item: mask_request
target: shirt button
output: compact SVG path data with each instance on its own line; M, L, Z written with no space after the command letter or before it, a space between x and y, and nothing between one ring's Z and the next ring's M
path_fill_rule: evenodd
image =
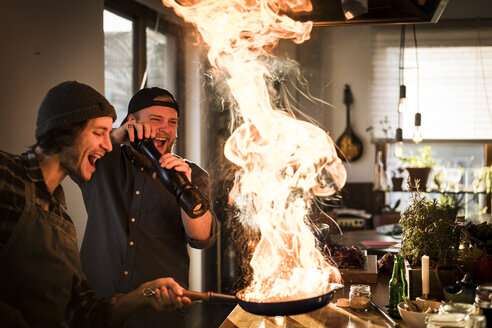
M128 275L128 271L124 271L124 275L127 276Z
M131 218L131 222L135 222L136 221L135 218Z
M131 240L129 243L130 246L133 246L134 244L133 240L132 242Z
M141 192L137 190L136 193L136 195L139 195L140 193Z

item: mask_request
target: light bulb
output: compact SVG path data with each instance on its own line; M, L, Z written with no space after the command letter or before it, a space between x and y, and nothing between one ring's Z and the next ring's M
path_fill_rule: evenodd
M406 86L404 85L400 85L399 101L398 108L398 112L402 114L403 113L405 113L406 109Z
M421 127L419 126L415 126L414 129L413 137L412 139L414 143L418 144L423 141L421 130Z
M395 146L394 155L397 158L402 158L403 156L403 142L397 142Z
M399 101L398 108L398 112L402 114L405 113L406 109L406 98L400 98Z
M423 141L421 130L421 114L417 112L415 115L415 123L413 136L412 141L413 139L414 143L418 144Z

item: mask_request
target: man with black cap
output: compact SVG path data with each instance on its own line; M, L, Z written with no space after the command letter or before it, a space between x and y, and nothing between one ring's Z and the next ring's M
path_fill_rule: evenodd
M209 199L208 174L196 164L170 153L177 135L179 107L173 95L165 89L154 87L141 89L134 95L129 103L127 116L120 127L112 130L113 151L97 162L97 169L90 182L75 181L80 185L88 214L88 220L81 251L82 266L91 285L100 297L130 291L143 282L163 275L173 277L181 286L188 287L189 259L187 244L194 248L203 249L212 245L216 237L217 224L215 214L210 210L198 218L190 218L180 206L175 198L156 177L150 161L129 144L136 139L153 138L155 146L162 155L159 160L162 167L179 171ZM148 309L131 317L127 323L128 327L186 327L186 314L182 311L161 313Z
M87 85L69 80L51 88L39 108L35 134L37 143L20 156L0 151L0 264L0 327L67 327L99 327L122 323L130 315L148 304L159 310L169 310L191 305L191 300L181 296L184 289L171 278L162 278L139 285L137 289L126 294L111 295L106 298L96 298L82 271L78 250L74 225L67 213L61 181L69 174L83 181L88 181L96 170L96 161L112 150L112 146L109 135L116 116L113 106L98 92Z

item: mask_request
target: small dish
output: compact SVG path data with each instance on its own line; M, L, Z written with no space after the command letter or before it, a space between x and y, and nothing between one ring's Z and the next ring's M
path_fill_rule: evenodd
M425 328L426 323L426 319L429 315L433 313L437 313L441 304L440 302L424 300L417 300L412 302L416 303L420 309L424 309L424 311L429 308L434 312L425 313L427 312L415 312L411 311L406 307L404 302L398 303L398 310L403 320L409 328Z

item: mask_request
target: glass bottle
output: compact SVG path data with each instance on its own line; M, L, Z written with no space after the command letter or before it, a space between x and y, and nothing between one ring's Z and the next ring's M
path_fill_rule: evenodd
M464 272L473 272L473 259L472 255L473 247L468 229L466 227L467 223L464 216L457 216L455 222L455 226L454 230L459 238L459 243L457 246L457 260L460 266L460 267L464 268ZM472 294L471 299L469 303L473 303L473 296L474 298L473 291L470 293Z
M388 183L386 175L386 173L384 165L382 158L382 151L378 151L377 153L375 167L374 189L378 190L380 189L385 191L388 187Z
M397 254L395 257L393 270L392 277L389 282L389 315L394 318L401 318L398 309L398 304L403 301L403 296L407 297L406 296L406 290L407 284L405 278L403 262L403 258Z
M381 175L381 168L379 162L380 154L382 157L382 155L381 151L378 151L377 154L374 169L374 188L375 190L379 190L382 189L381 182L380 173Z
M382 152L380 151L378 151L377 157L378 165L380 172L379 174L380 182L381 189L386 190L388 189L388 182L386 173L385 166L383 162L382 156Z

